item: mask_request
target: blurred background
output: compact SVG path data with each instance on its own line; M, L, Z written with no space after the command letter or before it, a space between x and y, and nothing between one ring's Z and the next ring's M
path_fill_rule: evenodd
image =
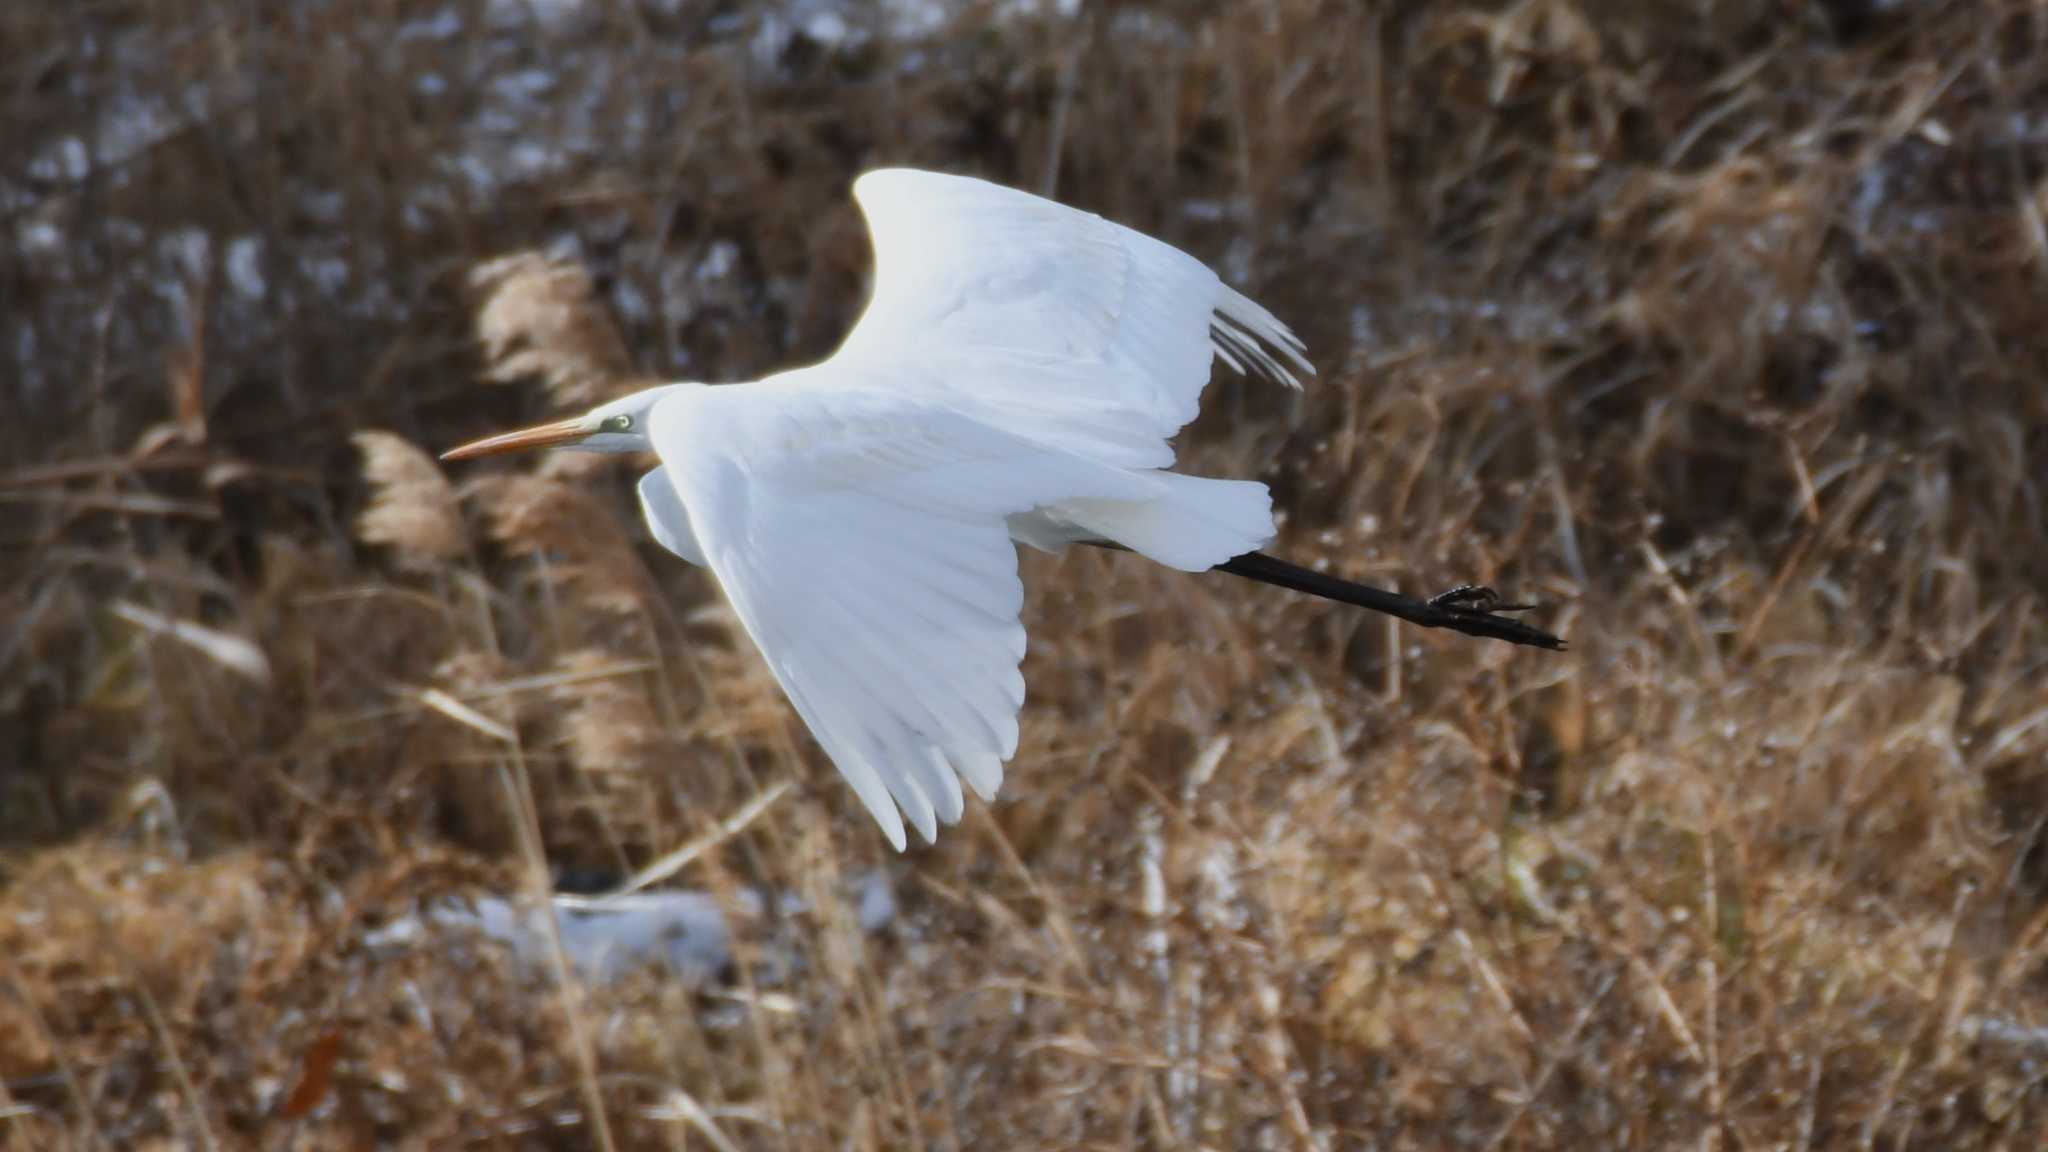
M2027 0L1349 2L783 0L98 0L0 6L0 1146L8 1148L2028 1148L2048 1122L2048 512L2048 9ZM1189 471L1266 479L1285 518L1276 553L1417 595L1473 580L1546 605L1531 620L1571 638L1564 656L1431 633L1224 577L1186 577L1120 555L1026 556L1029 702L1005 793L928 847L896 857L800 728L706 577L653 546L630 499L638 461L560 456L442 471L434 452L663 378L735 382L827 355L860 311L870 256L849 181L890 162L982 175L1097 211L1190 250L1296 328L1321 373L1299 398L1219 373L1181 447Z

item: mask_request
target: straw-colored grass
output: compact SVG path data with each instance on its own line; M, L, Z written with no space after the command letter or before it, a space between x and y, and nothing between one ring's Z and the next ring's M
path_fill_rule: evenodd
M544 3L218 5L0 5L0 375L0 1148L1885 1148L2036 1148L2048 1117L2048 510L2047 10L2030 3L1343 3L964 5L932 27L899 5ZM1182 447L1190 471L1267 479L1286 518L1277 552L1411 593L1477 580L1547 605L1534 619L1572 640L1563 656L1417 631L1218 575L1183 576L1119 555L1026 556L1029 704L1004 792L930 847L897 859L789 712L709 581L651 544L631 500L632 462L559 457L442 472L436 450L657 378L743 380L827 353L860 310L867 256L848 180L885 161L981 173L1106 213L1195 251L1301 331L1322 373L1300 399L1220 373ZM680 849L669 884L713 892L731 909L735 963L700 985L654 970L591 986L475 933L380 934L440 900L613 885ZM845 894L879 865L898 912L870 933Z

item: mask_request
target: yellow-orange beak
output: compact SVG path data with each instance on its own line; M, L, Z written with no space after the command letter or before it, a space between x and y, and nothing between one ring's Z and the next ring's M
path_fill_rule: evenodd
M546 447L579 441L589 436L592 431L581 418L577 418L504 433L464 444L443 453L440 458L445 461L461 460L521 450Z

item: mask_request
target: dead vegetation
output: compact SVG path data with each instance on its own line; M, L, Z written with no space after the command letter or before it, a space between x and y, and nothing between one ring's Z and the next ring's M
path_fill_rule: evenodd
M1548 1147L2025 1148L2048 1122L2048 638L2039 574L2047 568L2048 12L2031 3L1114 3L1065 17L985 2L937 18L910 4L504 2L228 7L117 3L0 6L0 277L9 401L0 454L0 1143L8 1147ZM1183 450L1191 470L1267 477L1287 518L1279 551L1414 593L1474 579L1546 600L1565 657L1413 631L1221 578L1191 579L1114 556L1027 557L1030 704L1006 793L932 848L897 861L802 733L707 583L645 540L622 465L567 457L443 475L433 450L660 376L735 381L826 353L859 310L866 253L846 183L881 161L978 172L1105 212L1198 252L1300 329L1323 374L1300 401L1221 376ZM704 985L655 972L587 986L459 929L374 944L431 899L612 884L674 852L675 884L713 893L733 912L735 964ZM871 935L841 898L849 876L892 867L900 913Z

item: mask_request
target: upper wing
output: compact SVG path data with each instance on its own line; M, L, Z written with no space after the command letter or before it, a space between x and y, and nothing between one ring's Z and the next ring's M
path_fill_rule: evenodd
M1204 264L1164 243L1086 212L978 179L889 168L860 176L852 190L869 224L876 262L871 302L836 356L887 368L896 386L938 393L959 407L999 414L1005 428L1127 467L1164 467L1174 458L1166 441L1197 414L1213 356L1298 388L1295 372L1313 374L1298 339L1273 314L1223 284Z
M799 714L899 850L905 843L898 805L927 840L962 813L961 777L985 798L993 794L1017 742L1025 635L1019 619L1023 593L1004 516L1066 498L1144 499L1159 482L1044 448L909 394L841 388L827 367L744 387L695 389L657 402L650 419L650 436L694 530L694 538L741 622Z

